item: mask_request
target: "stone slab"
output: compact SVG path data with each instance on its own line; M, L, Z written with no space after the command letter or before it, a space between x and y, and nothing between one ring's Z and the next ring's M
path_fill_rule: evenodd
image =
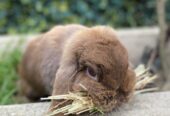
M105 116L170 116L170 91L168 92L157 92L153 93L141 94L136 96L128 103L123 105L123 106L108 114L105 114ZM26 104L8 105L4 105L0 106L0 116L43 116L48 109L49 105L49 102L45 102L47 103L34 103Z

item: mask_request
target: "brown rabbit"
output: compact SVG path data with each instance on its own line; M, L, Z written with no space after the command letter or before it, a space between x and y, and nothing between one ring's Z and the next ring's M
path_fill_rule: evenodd
M29 44L23 57L20 68L21 81L21 85L22 91L28 98L33 99L38 99L43 96L52 95L64 94L70 91L79 91L83 89L80 84L86 87L95 104L101 107L105 112L110 111L118 106L122 103L128 101L133 91L135 83L135 75L133 71L129 66L128 59L128 55L126 50L122 44L119 41L114 30L110 27L104 26L87 27L79 25L68 25L64 26L57 26L52 29L48 32L40 36ZM51 108L58 103L52 100Z

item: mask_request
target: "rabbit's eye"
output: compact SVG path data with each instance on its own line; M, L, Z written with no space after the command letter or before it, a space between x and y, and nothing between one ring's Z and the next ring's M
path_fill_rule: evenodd
M97 81L98 81L98 78L97 73L93 68L89 67L87 67L86 70L86 74L91 78Z

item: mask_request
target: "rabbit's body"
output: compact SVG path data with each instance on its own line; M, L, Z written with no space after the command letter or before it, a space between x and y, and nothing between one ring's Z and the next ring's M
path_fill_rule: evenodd
M23 58L20 69L21 81L21 87L24 93L27 97L31 99L35 99L52 94L53 95L64 94L71 90L76 91L82 90L80 84L86 87L95 104L105 111L110 111L117 106L124 102L128 101L129 97L133 93L133 89L135 84L135 75L133 71L129 68L128 57L127 51L119 41L114 30L110 27L102 26L91 27L91 28L78 25L68 25L66 26L57 26L48 32L42 35L37 39L33 40L28 46ZM52 101L51 107L54 107L57 103L56 101Z
M69 25L67 26L57 26L53 28L48 32L44 34L41 35L35 39L30 42L24 54L20 69L21 85L22 92L30 99L34 100L38 99L43 96L51 95L52 89L53 84L57 70L59 67L61 58L65 43L70 37L71 35L80 30L85 28L85 27L78 25Z

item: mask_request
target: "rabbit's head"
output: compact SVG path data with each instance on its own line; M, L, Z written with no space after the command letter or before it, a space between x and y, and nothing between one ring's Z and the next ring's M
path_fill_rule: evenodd
M95 104L105 111L110 111L123 102L127 101L133 90L134 85L135 81L135 76L133 71L129 68L128 55L126 50L123 45L119 42L118 38L115 32L112 28L103 26L95 26L97 27L88 28L80 31L74 34L67 42L65 46L60 65L60 67L57 72L53 88L53 95L62 94L66 93L69 91L82 91L86 88L94 103Z

